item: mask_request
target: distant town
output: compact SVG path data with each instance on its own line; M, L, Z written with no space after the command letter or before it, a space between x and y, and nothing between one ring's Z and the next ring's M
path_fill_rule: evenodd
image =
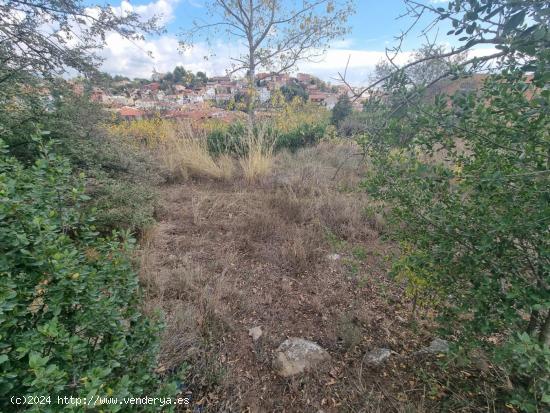
M155 116L196 120L212 118L230 122L236 119L243 108L248 85L246 78L232 78L228 76L216 76L208 78L204 72L192 73L179 66L173 72L163 73L153 72L151 79L130 79L125 77L102 74L99 80L90 85L80 79L74 79L70 81L73 91L80 95L89 92L92 101L100 103L126 120L135 120ZM352 96L353 92L346 86L327 83L310 74L299 73L294 76L283 73L257 73L256 80L259 106L267 107L276 94L288 101L298 97L305 101L331 110L342 95ZM359 99L353 101L354 109L361 110L363 106L363 100Z

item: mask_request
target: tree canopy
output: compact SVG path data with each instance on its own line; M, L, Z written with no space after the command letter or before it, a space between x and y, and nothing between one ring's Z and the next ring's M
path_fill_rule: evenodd
M137 13L118 10L110 5L92 4L79 0L8 0L0 3L0 83L24 70L45 77L60 74L70 69L89 74L94 72L100 58L97 51L104 46L107 33L114 32L128 39L135 40L141 38L144 33L160 31L156 18L144 21Z

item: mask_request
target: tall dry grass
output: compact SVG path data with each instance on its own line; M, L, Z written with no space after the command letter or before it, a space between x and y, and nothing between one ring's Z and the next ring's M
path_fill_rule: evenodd
M243 172L243 175L247 182L252 183L257 182L269 175L272 169L273 163L273 154L276 137L269 127L268 123L263 123L253 130L248 130L246 134L243 138L246 150L244 155L240 157L239 162Z
M188 124L177 122L169 132L163 141L158 147L158 154L160 159L171 174L176 177L203 177L224 180L228 180L233 177L235 170L234 161L228 156L222 156L215 160L208 150L206 137L205 133L194 131Z

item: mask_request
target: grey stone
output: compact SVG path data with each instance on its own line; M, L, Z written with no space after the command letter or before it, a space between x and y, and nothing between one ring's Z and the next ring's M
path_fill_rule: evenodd
M290 377L317 368L322 364L330 359L330 355L321 347L317 343L301 338L289 338L282 343L276 350L273 362L273 366L278 375L285 377Z
M447 353L449 350L449 345L448 341L439 338L435 338L430 344L429 346L423 348L419 351L416 353L423 354L434 354Z
M256 341L262 336L263 332L261 327L260 326L256 326L249 329L248 333L252 338L253 341Z
M341 257L341 255L336 253L332 253L334 254L328 254L327 257L330 261L331 260L336 261L340 259Z
M384 348L377 348L366 353L364 360L367 365L376 366L381 364L391 356L392 352L390 349Z

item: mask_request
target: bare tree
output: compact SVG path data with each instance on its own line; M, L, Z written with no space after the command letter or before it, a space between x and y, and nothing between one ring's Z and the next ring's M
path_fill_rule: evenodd
M280 73L295 67L298 62L315 59L324 53L331 40L341 37L349 31L346 25L347 18L354 11L352 0L288 0L213 0L209 9L211 23L194 22L192 30L184 34L184 46L193 43L196 38L212 30L225 33L227 40L233 42L247 50L242 55L232 57L233 65L231 73L246 71L249 87L247 106L250 123L254 121L255 93L255 83L256 71L260 68Z

